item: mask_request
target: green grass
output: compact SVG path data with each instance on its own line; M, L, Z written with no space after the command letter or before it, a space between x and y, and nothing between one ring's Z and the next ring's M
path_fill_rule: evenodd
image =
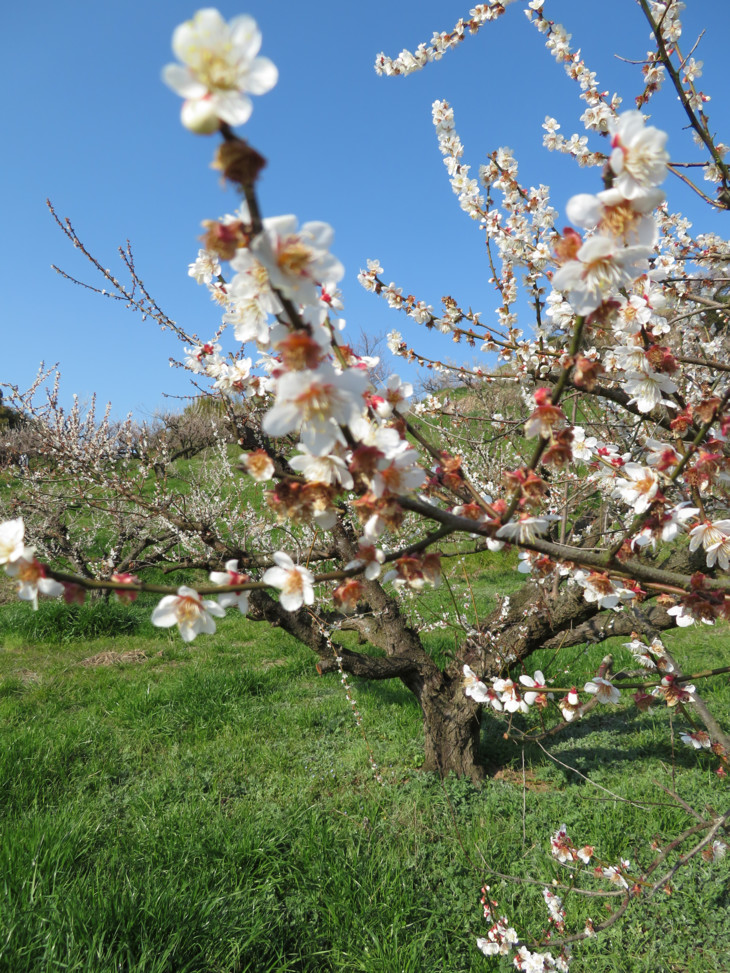
M678 743L682 720L674 717L674 748L667 710L624 714L606 706L548 746L552 755L640 808L596 789L534 747L525 750L525 790L521 748L502 738L503 724L484 719L484 746L500 757L504 771L478 788L463 780L439 781L420 772L422 737L418 707L401 685L352 681L370 747L386 781L383 788L372 779L366 745L336 676L317 677L311 654L287 636L231 613L214 637L200 638L187 650L173 632L150 627L147 606L99 602L85 613L48 603L35 615L27 605L0 608L0 972L83 971L90 973L216 973L312 971L379 973L447 973L514 969L479 955L473 940L485 932L478 899L483 881L521 932L543 930L546 916L539 890L490 879L486 868L549 879L559 873L549 854L549 836L563 821L579 843L590 841L605 860L651 861L651 840L666 841L693 822L652 783L656 779L699 809L727 803L727 785L713 773L713 760ZM703 973L730 968L730 856L713 867L697 860L679 873L675 894L637 903L610 934L576 948L573 970L582 973ZM726 629L673 632L677 655L699 668L730 663ZM607 648L603 645L535 659L555 676L568 666L590 676ZM706 686L708 705L728 725L730 685L720 676ZM601 902L567 897L569 923L579 930L586 915L604 918ZM133 661L84 665L105 651ZM32 639L19 614L19 608L37 627ZM628 661L620 644L611 647L618 665ZM102 632L110 622L128 631L111 636Z

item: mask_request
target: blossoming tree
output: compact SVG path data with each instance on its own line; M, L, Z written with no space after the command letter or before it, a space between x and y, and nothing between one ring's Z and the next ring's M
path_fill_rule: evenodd
M695 236L665 202L664 182L673 173L690 182L668 152L667 134L648 124L644 111L662 84L673 84L702 154L703 175L716 194L689 183L711 208L730 209L730 172L706 114L700 63L681 50L681 2L638 0L653 34L634 110L619 112L559 25L547 19L544 0L530 0L524 12L581 91L587 136L562 137L554 118L545 120L545 146L596 170L596 193L575 195L564 208L572 226L559 232L547 188L522 186L511 151L500 148L472 178L449 104L435 102L432 120L458 205L483 229L500 308L491 323L447 297L440 312L386 280L376 259L359 274L362 285L412 321L499 357L499 369L446 365L390 334L392 353L451 374L477 394L501 381L520 389L506 401L508 414L465 416L447 396L432 396L409 407L413 387L395 375L379 388L369 381L373 360L356 354L344 338L338 283L343 275L330 225L261 213L255 184L265 159L232 130L249 119L252 101L276 84L276 67L259 53L262 37L250 16L226 23L216 10L203 10L174 32L173 49L181 63L166 67L163 78L184 100L180 119L194 133L220 136L214 164L241 195L240 209L222 219L206 221L204 244L189 271L222 308L209 340L200 340L166 318L140 283L127 252L132 288L101 268L105 287L173 331L185 348L182 363L221 400L243 451L236 475L222 438L192 489L181 495L168 485L169 451L130 453L131 424L116 428L64 413L53 393L43 408L16 391L13 402L41 427L51 469L21 471L27 496L40 508L41 486L60 474L74 481L79 507L145 525L143 533L131 530L104 559L90 557L74 517L64 520L66 569L46 562L55 551L42 530L14 515L0 526L0 558L26 601L105 588L130 598L143 589L163 594L153 624L178 627L185 642L212 630L229 606L282 627L318 653L318 669L374 679L399 679L417 698L424 716L426 769L480 777L480 716L485 709L509 721L507 733L524 740L562 732L596 706L616 704L628 689L639 707L664 705L684 714L687 746L711 750L722 774L730 740L701 698L700 677L668 652L659 633L675 625L710 624L730 616L730 481L727 242L711 234ZM456 544L460 555L518 547L526 584L479 625L457 616L463 639L446 667L434 662L404 606L407 594L440 584L442 546ZM554 684L527 664L535 650L603 639L623 634L643 673L614 678L610 656L584 686ZM491 0L414 52L376 58L376 70L387 75L409 75L506 12L509 1ZM483 903L492 927L480 946L486 954L514 952L518 969L567 968L567 953L549 960L521 946L485 890ZM131 570L146 561L208 570L210 583L176 589L141 582ZM276 550L247 484L267 484L271 518L290 529L291 549ZM384 652L373 656L333 644L335 629L353 627ZM728 813L710 819L694 852L721 853ZM559 828L552 845L560 862L591 861ZM629 863L603 865L603 876L627 891L632 884ZM535 319L518 329L518 292L527 294ZM564 931L560 899L545 897L555 930ZM58 221L73 243L85 251L71 224Z

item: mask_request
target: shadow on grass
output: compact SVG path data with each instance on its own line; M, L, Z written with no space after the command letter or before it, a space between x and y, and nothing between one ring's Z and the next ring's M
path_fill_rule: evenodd
M687 770L697 768L698 752L677 741L673 749L669 724L660 720L661 710L654 714L644 714L633 707L613 713L597 710L541 742L544 750L534 743L524 743L524 762L532 769L550 767L568 783L578 784L581 774L589 775L607 768L624 768L649 760L666 763ZM521 768L523 747L518 738L504 739L505 724L485 714L482 721L480 753L490 772L506 767ZM551 759L545 751L549 752L567 767Z

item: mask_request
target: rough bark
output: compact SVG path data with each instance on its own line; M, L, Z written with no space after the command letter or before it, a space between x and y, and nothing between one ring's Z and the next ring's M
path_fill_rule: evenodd
M483 678L493 678L504 672L506 668L525 659L563 632L582 625L597 614L596 605L585 601L582 589L576 586L562 586L555 600L543 587L533 582L528 582L518 592L511 596L508 608L498 607L477 633L468 640L464 660Z
M624 612L604 612L577 626L565 629L544 643L542 648L555 649L577 645L587 642L598 643L616 636L629 637L638 626L632 613ZM674 618L658 605L646 606L645 612L652 626L659 632L676 626Z
M484 768L479 759L480 707L464 696L461 664L455 664L446 671L441 671L426 652L417 633L407 622L394 599L376 582L365 581L365 594L370 610L368 615L357 619L357 628L371 643L384 651L385 656L374 657L337 646L338 662L313 613L304 609L294 612L285 612L278 602L263 591L251 592L251 617L280 627L311 648L318 656L317 670L323 674L341 669L352 676L375 680L398 679L416 696L423 714L425 759L423 769L445 776L451 772L477 780L484 776ZM349 559L354 553L352 541L345 532L335 530L335 536L340 555Z
M424 770L436 773L443 777L453 772L459 776L467 776L476 781L484 776L485 770L479 755L480 733L479 707L464 695L462 674L442 672L429 660L426 666L407 656L373 657L342 649L340 653L342 669L349 674L375 680L397 678L413 692L419 703L423 716L424 738ZM320 673L335 671L339 668L331 656L318 662L317 668Z
M600 641L615 635L629 635L636 625L633 614L627 610L619 613L599 611L595 603L588 603L584 598L583 589L576 585L561 584L556 597L542 585L530 580L510 598L508 610L498 607L486 621L477 637L471 640L465 661L481 675L490 678L500 673L506 666L525 660L537 649L574 645L587 641ZM690 553L688 548L673 551L657 564L664 570L689 574L704 568L704 556L701 550ZM663 630L675 624L660 606L645 603L642 610L650 616L655 629Z
M434 772L443 778L451 772L476 781L484 777L486 769L480 758L480 707L464 696L462 679L450 677L445 673L439 673L437 677L426 679L419 699L424 719L424 770Z

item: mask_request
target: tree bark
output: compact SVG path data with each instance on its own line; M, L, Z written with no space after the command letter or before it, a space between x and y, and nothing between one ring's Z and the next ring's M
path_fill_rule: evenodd
M557 649L581 644L585 642L598 643L606 639L619 636L628 637L636 630L637 624L633 614L626 610L617 613L610 611L597 615L580 625L566 629L549 639L542 647L549 649ZM676 626L675 620L660 606L654 605L645 607L645 613L655 630L662 631Z
M442 778L451 773L477 781L485 777L486 769L480 754L480 707L463 694L463 679L450 678L444 673L438 673L439 677L425 680L419 700L423 714L424 724L424 770L436 773Z

